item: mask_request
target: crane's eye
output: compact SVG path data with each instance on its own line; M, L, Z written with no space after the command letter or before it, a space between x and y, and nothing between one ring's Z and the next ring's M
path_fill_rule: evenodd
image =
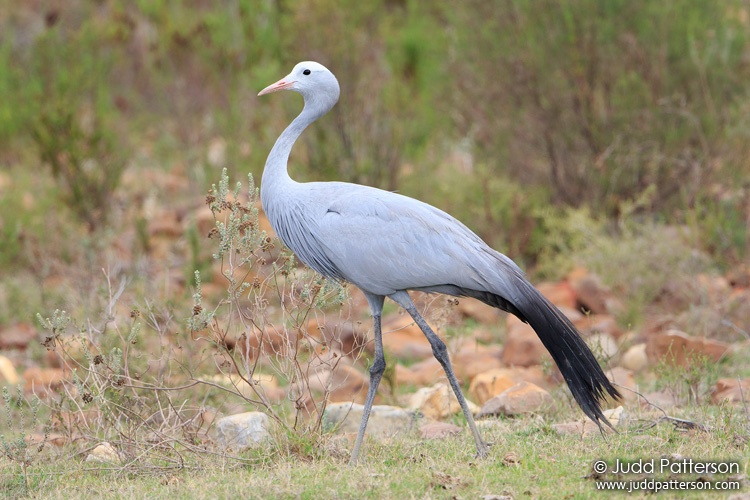
M311 73L312 72L308 69L306 69L303 71L303 75L310 75Z

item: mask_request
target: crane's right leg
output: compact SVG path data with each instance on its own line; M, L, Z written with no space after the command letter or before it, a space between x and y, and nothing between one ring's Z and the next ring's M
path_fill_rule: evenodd
M373 404L377 389L386 367L382 341L381 321L384 297L365 293L372 312L374 328L374 358L373 363L370 369L370 381L362 418L350 460L349 465L353 466L357 464L359 453Z
M466 419L475 441L478 457L484 457L487 453L487 446L481 438L471 413L461 390L460 385L451 365L445 344L432 330L424 319L419 313L413 303L407 291L399 291L388 296L399 304L410 314L427 338L431 346L434 356L442 366Z

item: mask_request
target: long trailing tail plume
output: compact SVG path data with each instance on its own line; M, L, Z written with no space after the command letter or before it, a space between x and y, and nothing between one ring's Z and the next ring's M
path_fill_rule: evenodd
M513 305L519 310L521 319L527 320L553 358L576 400L586 415L601 428L603 423L612 428L609 421L602 413L601 404L608 395L615 399L621 399L621 395L610 382L593 354L569 319L525 279L518 284L520 295Z
M532 327L556 363L574 397L586 415L602 429L602 424L612 427L609 421L602 413L601 405L608 395L615 399L621 399L621 395L610 382L591 351L569 319L531 284L520 271L506 266L507 279L504 283L505 292L501 295L491 292L463 289L446 291L453 294L469 296L516 315Z

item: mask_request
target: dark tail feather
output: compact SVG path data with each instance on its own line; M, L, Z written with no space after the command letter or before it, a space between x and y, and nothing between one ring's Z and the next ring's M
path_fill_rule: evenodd
M603 423L611 427L610 423L602 413L601 404L608 395L616 399L621 399L621 395L610 382L593 354L569 319L528 282L524 280L519 286L521 294L513 303L521 314L521 318L527 321L534 330L554 360L567 383L575 399L586 415L601 428Z
M578 404L587 416L601 428L603 424L612 427L602 412L601 405L608 395L616 399L621 399L621 395L608 379L593 354L569 319L526 280L520 276L516 276L513 284L517 292L511 300L491 293L464 290L465 294L476 298L488 304L514 314L531 326L553 358Z

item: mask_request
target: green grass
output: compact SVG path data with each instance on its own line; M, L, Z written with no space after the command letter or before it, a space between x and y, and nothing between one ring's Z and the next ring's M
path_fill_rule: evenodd
M387 441L366 440L361 465L353 469L347 465L348 447L345 440L330 439L318 458L274 454L272 450L255 450L244 455L245 462L208 455L199 457L186 452L184 468L161 469L135 465L128 468L81 463L81 457L71 457L68 450L49 450L39 463L30 469L30 492L37 498L318 498L478 498L488 495L511 495L515 498L600 498L591 474L593 461L601 458L611 464L616 460L657 459L675 454L697 460L739 460L742 473L747 474L749 454L746 441L748 420L737 409L706 407L699 409L699 417L713 429L708 432L679 430L665 422L645 431L643 421L616 435L562 436L551 430L549 424L533 417L483 424L481 428L484 438L493 444L486 459L474 459L472 442L468 432L443 440L421 440L413 436L398 437ZM3 462L0 466L0 491L11 497L23 497L24 487L17 470ZM702 498L699 494L686 494L685 498ZM263 455L276 457L265 461ZM503 460L513 454L514 460ZM675 479L691 479L687 475Z

